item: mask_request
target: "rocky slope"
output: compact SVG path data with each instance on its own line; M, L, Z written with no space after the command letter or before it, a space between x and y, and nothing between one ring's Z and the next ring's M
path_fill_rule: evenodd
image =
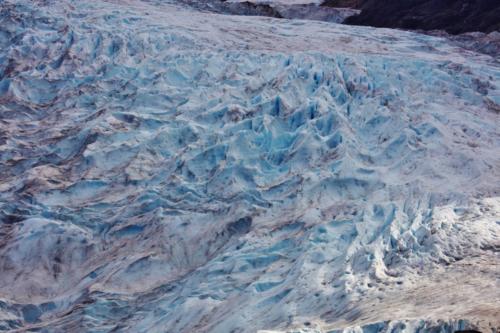
M306 0L290 1L244 1L234 0L230 1L222 0L209 1L189 0L183 0L181 1L173 1L173 3L181 3L197 9L216 13L234 15L257 16L291 19L303 19L342 23L347 17L358 14L360 11L352 8L338 8L334 6L320 6L320 3Z
M418 0L403 0L399 1L387 0L364 0L362 4L357 6L363 10L359 15L348 18L345 23L356 25L365 25L377 27L399 28L417 30L444 30L452 34L458 34L468 32L485 32L500 31L500 2L496 0L426 0L422 1Z

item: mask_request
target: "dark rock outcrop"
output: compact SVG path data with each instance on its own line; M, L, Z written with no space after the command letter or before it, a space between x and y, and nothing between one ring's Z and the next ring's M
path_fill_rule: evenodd
M496 0L405 0L398 1L388 0L365 0L361 7L362 11L360 14L347 18L344 23L354 25L363 25L379 27L398 28L416 30L444 30L451 34L457 34L476 31L485 32L500 31L500 1Z
M268 4L254 3L250 1L238 2L228 2L224 0L207 1L183 0L179 1L196 8L200 10L206 10L212 12L235 15L262 16L278 18L282 18L281 14L274 8Z
M344 8L353 8L357 9L361 8L361 7L364 2L363 0L326 0L321 3L321 6L325 7Z
M203 1L193 0L179 0L183 3L200 10L204 10L221 14L271 17L275 18L296 19L303 19L341 23L348 17L359 13L359 10L354 9L353 2L361 3L362 0L345 0L337 1L327 4L325 3L320 6L314 3L306 4L269 4L250 1L234 2L223 0Z

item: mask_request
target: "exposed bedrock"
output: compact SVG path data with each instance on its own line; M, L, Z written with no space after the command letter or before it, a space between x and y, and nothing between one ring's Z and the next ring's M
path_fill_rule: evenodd
M417 0L404 0L400 1L384 0L365 0L360 7L362 12L358 15L347 18L344 23L358 25L365 25L377 27L398 28L416 30L444 30L452 34L458 34L468 32L485 32L500 31L500 2L496 0L427 0L423 1Z
M341 23L348 17L359 13L359 11L350 7L321 6L316 3L294 4L288 4L284 1L275 3L271 2L267 3L263 2L245 1L227 1L223 0L209 1L183 0L182 2L201 10L205 10L218 13L234 15L259 16L263 16L276 18L295 19L305 19Z

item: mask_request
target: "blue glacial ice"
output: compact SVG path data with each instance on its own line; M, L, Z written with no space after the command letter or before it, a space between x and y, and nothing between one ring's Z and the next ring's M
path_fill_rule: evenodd
M485 332L500 327L498 273L500 238L500 66L497 59L462 49L441 38L401 31L337 25L331 23L211 14L166 1L4 0L0 7L0 330L51 332L288 332L414 332L434 329L437 333L477 327Z

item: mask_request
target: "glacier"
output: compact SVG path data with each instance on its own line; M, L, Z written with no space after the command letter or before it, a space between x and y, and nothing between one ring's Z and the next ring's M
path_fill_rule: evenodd
M105 0L4 0L0 6L0 330L18 332L452 332L469 329L495 333L500 327L500 58L468 51L444 38L396 30L349 26L325 22L213 14L173 1Z

